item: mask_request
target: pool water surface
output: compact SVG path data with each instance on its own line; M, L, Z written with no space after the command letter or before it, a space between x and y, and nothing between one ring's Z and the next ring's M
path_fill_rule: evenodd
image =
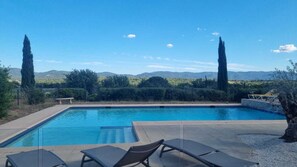
M77 145L92 144L128 143L138 141L132 126L132 121L188 121L211 120L282 120L286 118L283 115L271 113L253 109L242 107L117 107L105 108L71 108L65 111L35 128L29 131L25 134L16 139L10 141L5 147L18 147L41 146Z

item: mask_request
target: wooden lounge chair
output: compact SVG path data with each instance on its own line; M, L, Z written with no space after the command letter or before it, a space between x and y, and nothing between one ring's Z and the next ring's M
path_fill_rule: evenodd
M80 151L84 154L82 159L81 166L82 167L84 167L83 166L85 162L94 161L98 163L100 165L104 167L118 167L127 165L132 164L142 164L147 167L149 167L149 158L158 148L163 142L165 140L161 140L150 144L138 146L133 146L127 151L117 147L109 146L104 146L92 149L84 150Z
M39 150L35 150L26 152L16 153L18 154L7 155L6 167L67 167L66 163L56 155L50 151L49 151L42 149L37 149Z
M242 167L255 166L259 165L258 163L240 159L229 155L213 148L197 142L191 140L181 139L171 139L173 140L168 140L164 142L163 141L163 146L161 149L160 156L161 158L163 153L175 150L177 150L186 154L194 158L207 165L207 166L216 167ZM164 150L167 146L169 149Z

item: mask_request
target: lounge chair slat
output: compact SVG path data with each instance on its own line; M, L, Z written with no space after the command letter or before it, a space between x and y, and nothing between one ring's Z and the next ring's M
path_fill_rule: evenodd
M171 139L173 140L168 140L163 142L163 145L168 147L173 148L180 151L195 157L196 156L198 156L206 154L217 150L213 148L197 142L190 140L182 139L184 140L178 139Z
M258 163L253 162L244 160L234 157L233 157L218 150L200 143L191 140L181 139L171 139L173 140L168 140L163 143L163 148L161 149L160 156L161 157L163 153L170 151L173 149L177 150L186 154L192 157L209 166L233 167L244 167L258 165ZM171 148L168 150L164 150L165 147Z
M131 164L140 163L146 166L149 166L148 161L149 163L148 159L152 153L154 153L163 142L163 140L161 140L156 142L150 144L137 146L129 147L131 148L127 151L123 150L123 149L111 146L104 146L92 149L84 150L80 151L85 154L84 155L82 159L81 166L81 167L85 164L84 163L90 161L85 159L85 158L89 158L94 161L95 161L102 166L107 167L114 167L123 166Z
M201 159L211 163L217 166L224 167L244 167L258 165L258 163L253 162L233 157L225 153L221 152L215 152L213 153L207 154L199 157L201 158Z
M90 158L94 160L98 163L105 166L114 166L118 161L120 159L125 155L127 151L117 147L109 146L104 146L96 148L80 151L89 157Z
M15 167L41 167L39 166L46 167L51 167L59 165L63 165L66 166L65 162L58 157L58 156L51 152L43 149L38 149L40 150L36 150L25 152L23 152L11 155L7 155L7 159L10 164Z

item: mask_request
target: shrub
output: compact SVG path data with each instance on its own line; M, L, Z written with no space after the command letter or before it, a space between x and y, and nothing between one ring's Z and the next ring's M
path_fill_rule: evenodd
M45 94L39 89L31 89L27 92L28 104L32 105L35 104L44 103L45 99Z
M165 98L166 100L183 101L192 101L196 99L197 100L199 100L194 97L193 91L190 91L194 89L192 89L166 89Z
M12 85L9 81L9 69L4 67L2 67L0 66L0 100L0 118L1 118L7 115L7 111L11 104L12 97L11 93L12 89Z
M227 94L223 91L211 89L204 89L196 91L196 95L201 97L204 101L226 101L227 99Z
M161 77L152 77L146 80L141 81L141 83L137 86L141 88L150 87L158 88L162 87L166 88L167 87L171 87L171 86L168 81L168 80Z
M157 101L166 100L164 99L165 93L165 89L161 88L141 88L143 89L138 89L137 94L137 100L144 101Z
M60 88L62 89L58 89L54 92L54 96L57 98L61 98L74 97L74 99L79 100L85 100L86 98L86 92L87 94L86 90L77 88Z
M114 76L110 76L103 80L102 82L102 86L108 88L114 88L129 87L130 85L129 80L127 76L116 75Z
M114 100L119 101L123 100L128 101L132 100L135 101L160 101L164 100L169 101L167 100L188 101L223 101L227 100L226 92L210 89L188 89L168 88L102 88L98 90L97 95L93 100L102 101L110 101Z
M74 88L83 88L87 90L90 94L95 92L98 85L97 80L98 78L96 73L90 70L86 69L87 70L74 70L70 73L66 75L65 82L67 86L67 87Z

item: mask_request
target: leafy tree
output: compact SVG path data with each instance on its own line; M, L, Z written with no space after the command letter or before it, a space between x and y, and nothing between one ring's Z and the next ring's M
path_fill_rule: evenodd
M129 80L127 76L115 75L114 76L110 76L103 80L102 82L102 86L108 88L114 88L125 87L129 87L130 85Z
M152 77L146 80L141 81L141 83L137 86L141 88L146 87L171 87L171 86L168 81L168 80L161 77Z
M218 61L218 75L217 79L218 85L218 89L223 91L227 92L228 86L228 80L227 67L227 63L225 49L225 45L224 40L223 42L220 36L219 40L218 55L219 56Z
M285 133L281 138L283 139L287 142L296 142L297 140L297 64L292 61L290 61L291 65L287 67L287 71L282 71L277 69L275 73L275 78L277 79L278 91L279 93L278 98L280 102L286 117L286 119L288 126L286 130L285 129Z
M28 104L32 105L42 103L46 102L45 101L45 95L42 91L42 90L34 88L35 89L32 89L28 90L27 95L28 100Z
M97 85L97 78L98 78L96 73L88 69L84 70L74 70L68 74L66 75L65 82L67 86L67 87L74 88L83 88L87 90L87 92L91 94L95 92Z
M34 66L33 65L33 55L31 51L30 42L27 36L25 35L24 41L23 44L23 59L21 72L22 78L21 86L24 90L28 90L34 88L35 84Z
M0 118L1 118L7 115L7 111L11 104L12 97L11 94L12 85L9 81L9 69L4 67L1 67L0 65Z
M177 88L186 89L192 88L194 86L190 83L181 83L176 86Z

